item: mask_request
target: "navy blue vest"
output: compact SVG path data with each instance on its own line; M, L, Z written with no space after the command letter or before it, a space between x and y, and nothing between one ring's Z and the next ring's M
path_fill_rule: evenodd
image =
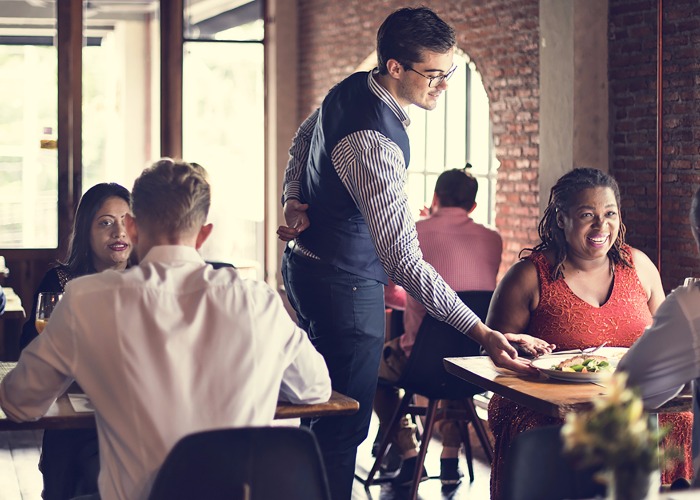
M334 169L330 156L338 142L351 133L363 130L375 130L387 137L401 148L407 167L409 162L409 141L403 124L392 110L369 89L367 81L368 72L359 72L352 75L331 89L321 105L310 148L308 162L301 186L304 202L309 204L308 214L311 224L300 236L301 243L324 261L356 275L376 280L387 284L388 280L379 260L365 220Z

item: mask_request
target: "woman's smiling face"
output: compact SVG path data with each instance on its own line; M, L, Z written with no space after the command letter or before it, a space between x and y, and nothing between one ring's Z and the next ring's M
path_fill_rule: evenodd
M118 269L125 269L132 250L131 242L125 230L124 222L125 216L129 211L129 204L119 196L114 196L106 199L102 205L97 211L93 220L90 231L90 242L94 268L99 272L109 268Z
M563 230L567 244L567 253L571 256L589 260L606 257L617 238L619 233L621 221L618 204L613 190L608 187L596 187L583 190L578 195L567 211L562 211L557 214L557 224Z

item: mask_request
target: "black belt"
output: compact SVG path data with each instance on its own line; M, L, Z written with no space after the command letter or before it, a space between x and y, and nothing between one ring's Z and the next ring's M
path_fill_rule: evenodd
M319 263L323 262L320 259L309 256L304 253L299 246L294 240L289 240L288 247L293 254L304 259L306 259L312 262Z

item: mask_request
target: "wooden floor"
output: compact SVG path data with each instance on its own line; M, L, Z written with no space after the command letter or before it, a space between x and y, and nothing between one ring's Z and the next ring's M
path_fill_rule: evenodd
M37 467L39 458L42 431L21 431L17 432L0 432L0 500L41 500L42 479ZM439 479L432 479L421 483L419 490L419 498L423 500L488 500L490 468L485 460L477 439L472 435L472 443L475 459L474 465L475 473L475 481L470 484L467 477L455 490L443 491ZM372 486L367 491L359 481L355 481L352 500L401 500L407 497L406 491L402 489L394 489L389 484ZM365 478L373 462L371 450L377 427L376 419L373 419L368 438L358 449L357 474ZM430 476L439 476L439 458L441 447L440 441L432 440L426 460L426 468ZM460 468L466 474L466 464L463 454L460 458Z
M42 482L41 474L38 469L42 431L7 431L0 433L0 500L41 500Z
M441 444L439 440L433 439L430 444L425 464L428 474L436 478L421 482L418 493L418 498L424 500L488 500L490 496L489 484L490 478L490 466L487 461L480 445L470 425L471 441L474 457L474 482L470 484L468 479L466 462L463 451L460 456L460 468L466 477L457 488L443 491L439 477ZM394 488L389 484L375 485L366 490L363 484L356 480L353 489L352 500L403 500L409 497L405 488ZM365 477L372 466L374 459L371 455L371 449L377 430L377 422L374 415L368 437L358 450L356 472L360 477Z

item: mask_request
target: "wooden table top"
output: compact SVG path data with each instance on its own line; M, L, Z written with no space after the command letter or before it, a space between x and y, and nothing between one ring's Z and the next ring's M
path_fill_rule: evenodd
M0 319L24 319L26 315L20 299L16 294L12 288L2 287L7 300L5 311L0 317Z
M582 411L590 409L594 399L606 393L607 389L593 383L569 382L550 379L544 376L523 376L506 369L497 368L487 356L474 356L476 357L445 358L444 362L446 371L478 386L495 393L538 412L560 418L573 411ZM681 394L658 409L657 413L673 413L692 410L692 396L688 394Z
M70 402L68 396L64 394L51 406L45 416L36 421L19 423L9 420L0 409L0 431L14 430L49 429L95 428L94 412L76 412ZM317 404L294 404L286 402L279 402L275 414L275 419L307 418L327 416L336 416L352 414L358 411L359 403L355 400L333 390L331 397L328 402ZM6 368L17 363L0 362L1 367Z

